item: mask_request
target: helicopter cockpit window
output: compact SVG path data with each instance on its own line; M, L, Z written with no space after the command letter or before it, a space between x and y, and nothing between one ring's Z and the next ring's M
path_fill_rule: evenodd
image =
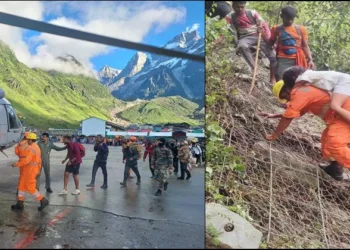
M16 115L12 106L8 105L6 105L7 113L8 113L9 123L9 129L15 129L19 128L19 121Z

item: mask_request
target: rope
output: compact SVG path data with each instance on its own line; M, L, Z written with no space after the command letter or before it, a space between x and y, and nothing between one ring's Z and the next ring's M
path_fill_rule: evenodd
M321 194L320 186L319 173L319 167L316 168L317 172L317 180L318 192L318 196L320 211L322 223L322 227L324 236L324 240L327 247L327 249L329 249L329 245L328 241L327 236L325 225L325 221L324 217L322 201ZM293 133L296 138L297 139L300 146L302 150L304 155L307 157L306 153L299 139L296 135L292 129L292 131Z
M96 43L107 45L135 50L145 51L151 53L172 57L182 58L203 63L205 62L205 57L197 55L189 54L173 50L171 50L149 45L132 42L114 38L98 35L73 29L63 27L47 23L26 18L2 12L0 12L0 23L4 24L41 32L72 38Z
M269 243L270 239L271 230L271 226L272 210L272 198L273 194L272 190L273 184L273 166L271 146L272 143L270 141L269 146L270 162L271 162L270 167L270 188L269 186L270 192L270 198L269 215L269 223L268 228L267 243Z

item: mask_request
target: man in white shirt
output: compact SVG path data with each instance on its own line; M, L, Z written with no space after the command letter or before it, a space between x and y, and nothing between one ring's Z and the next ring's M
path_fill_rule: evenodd
M197 139L195 138L191 140L191 144L190 147L189 147L192 154L196 159L196 164L200 164L201 167L202 163L202 151L200 147L197 143Z

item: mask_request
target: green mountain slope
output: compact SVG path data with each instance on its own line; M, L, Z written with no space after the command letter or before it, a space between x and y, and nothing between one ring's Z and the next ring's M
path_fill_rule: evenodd
M115 100L106 88L101 85L97 80L88 77L71 75L54 72L49 73L39 69L31 69L17 60L13 52L2 42L0 42L0 87L4 89L6 94L6 98L11 102L18 114L26 117L26 126L33 127L40 129L57 128L79 128L79 121L91 116L95 116L104 119L110 119L109 110L115 106Z
M179 96L174 96L172 97L164 97L158 98L148 101L142 103L127 109L119 113L118 116L123 119L130 121L131 123L148 124L162 124L171 122L172 123L180 123L184 122L188 123L192 125L204 125L204 116L198 113L199 105Z

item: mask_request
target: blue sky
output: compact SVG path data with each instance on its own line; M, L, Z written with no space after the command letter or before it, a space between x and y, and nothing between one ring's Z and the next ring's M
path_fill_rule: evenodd
M186 14L181 21L170 23L165 29L158 33L155 27L152 26L145 36L144 35L141 42L157 46L161 46L165 44L174 37L196 23L200 25L198 31L202 37L204 34L204 1L161 1L162 4L170 8L177 8L181 7L186 9ZM99 70L105 65L119 69L123 69L136 51L118 48L112 50L106 54L102 53L89 57L89 61L92 63L95 70ZM79 9L75 9L63 4L59 5L57 4L48 11L43 12L43 19L48 22L62 17L74 20L79 24L83 24L86 17L82 15ZM35 54L39 45L43 45L45 43L43 40L35 42L30 42L33 37L37 37L41 35L39 32L29 31L25 31L23 40L27 43L30 54ZM142 23L139 24L142 28Z

